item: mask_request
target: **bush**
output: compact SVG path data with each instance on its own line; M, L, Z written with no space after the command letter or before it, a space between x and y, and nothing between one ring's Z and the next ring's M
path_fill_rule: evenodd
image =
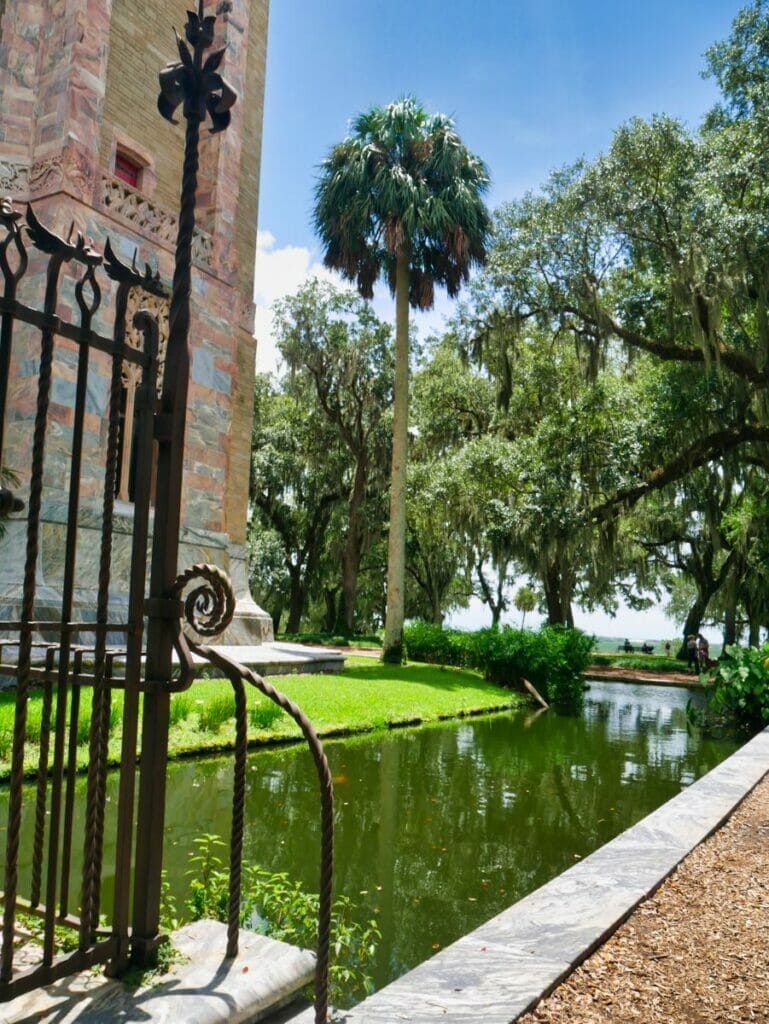
M188 692L181 692L173 695L170 704L169 721L171 726L175 726L181 721L186 719L192 711L193 707L192 702L192 698Z
M591 665L651 671L655 673L680 672L686 667L680 660L662 655L625 654L593 653L591 657Z
M241 894L241 923L243 927L304 948L316 949L319 895L305 892L300 882L290 880L286 873L272 873L256 865L244 867ZM332 958L329 971L329 996L335 1006L349 1006L374 988L368 972L382 934L376 920L359 921L355 919L358 910L348 897L339 896L333 901L331 926ZM190 887L186 905L193 921L205 917L223 921L228 920L229 874L220 855L226 848L220 836L206 833L193 841L195 850L190 856ZM175 906L166 905L166 916L175 914Z
M235 718L235 699L232 691L211 698L201 709L199 715L199 723L201 731L210 732L217 732L222 724Z
M716 666L710 670L709 676L714 685L709 701L709 710L715 714L729 718L739 723L756 727L766 725L769 720L769 642L760 649L752 647L745 648L734 645L727 646Z
M523 678L527 678L550 703L573 704L580 700L584 687L582 675L589 662L594 639L578 630L557 626L546 626L537 631L507 628L500 629L489 628L470 633L454 630L444 630L439 626L418 621L405 628L404 634L410 660L480 669L488 680L507 687L519 687Z
M382 647L382 638L375 634L354 633L346 635L339 635L323 632L304 632L295 634L283 633L277 635L276 639L287 642L339 647L359 646L372 647Z
M271 701L266 700L250 707L249 712L249 720L252 727L258 729L267 729L279 718L284 714L283 710L277 705Z
M467 640L473 635L457 630L444 630L440 625L419 621L407 625L404 629L404 641L410 660L432 664L465 667L470 664L470 652Z
M473 659L475 666L482 669L487 679L504 686L518 687L525 677L549 703L574 704L580 701L584 688L582 675L589 662L594 639L578 630L557 626L544 626L537 632L506 627L502 630L486 629L473 634Z

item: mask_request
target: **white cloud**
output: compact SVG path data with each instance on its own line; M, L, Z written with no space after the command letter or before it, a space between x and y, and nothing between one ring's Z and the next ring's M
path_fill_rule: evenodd
M324 279L339 283L339 279L314 258L314 254L309 248L289 245L276 248L276 238L270 231L259 231L257 235L257 246L255 263L254 300L256 305L255 330L257 341L256 367L259 372L276 372L279 362L272 331L272 316L270 308L276 300L296 292L305 280L311 277Z
M255 266L254 299L256 305L255 330L257 341L256 367L259 372L276 373L279 367L280 357L276 349L270 308L276 300L296 292L307 279L313 277L329 281L339 286L350 287L339 275L325 268L311 249L295 245L278 246L274 235L267 230L258 232ZM420 338L443 329L446 319L453 311L454 301L437 289L434 309L424 312L412 313ZM376 287L372 306L377 316L384 321L394 324L394 303L385 285L380 282Z

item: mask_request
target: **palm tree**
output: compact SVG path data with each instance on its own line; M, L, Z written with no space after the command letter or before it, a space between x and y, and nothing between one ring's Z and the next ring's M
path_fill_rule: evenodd
M435 284L442 285L453 298L468 279L471 267L484 264L491 219L482 198L490 180L485 164L466 149L449 118L441 114L429 115L412 96L386 106L373 108L355 119L350 136L334 147L322 165L315 193L314 223L324 249L324 263L355 283L362 297L371 299L375 280L384 276L396 301L395 367L386 618L383 659L392 663L401 661L404 610L409 346L409 306L425 310L433 306Z

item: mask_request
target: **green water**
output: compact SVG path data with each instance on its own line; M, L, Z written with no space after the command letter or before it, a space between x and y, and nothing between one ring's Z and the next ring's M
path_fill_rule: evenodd
M669 799L736 749L736 741L709 738L686 724L686 689L593 683L581 714L573 716L527 710L327 743L326 748L336 783L336 891L348 895L377 917L384 933L374 977L379 988L570 866ZM319 831L317 785L309 755L297 747L255 752L249 760L245 859L273 870L285 870L317 890ZM231 758L177 762L169 768L166 865L175 890L181 893L192 839L205 831L228 835L231 792Z

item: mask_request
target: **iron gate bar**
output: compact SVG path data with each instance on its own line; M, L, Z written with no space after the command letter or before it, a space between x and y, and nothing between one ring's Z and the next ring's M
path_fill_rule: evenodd
M3 275L4 283L3 303L15 302L16 288L27 269L28 261L26 250L21 241L18 223L21 215L14 210L10 200L4 197L0 202L0 222L4 225L6 230L4 239L0 243L0 269ZM0 329L0 470L3 465L4 435L5 415L9 377L14 320L12 316L2 315L5 311L1 305L2 325ZM18 265L15 271L11 268L7 253L12 241L18 257Z
M318 938L315 985L315 1024L325 1024L328 1012L328 984L333 878L333 779L322 744L310 721L298 706L253 670L234 661L215 648L199 643L179 628L176 640L176 649L181 665L192 665L191 651L220 669L229 679L236 696L236 738L230 854L230 888L228 910L228 957L237 956L240 911L247 741L244 682L248 682L280 707L296 722L309 746L317 773L321 803L321 833ZM230 622L234 611L235 601L230 579L214 565L198 564L179 576L171 593L180 598L187 585L196 580L203 581L184 597L184 618L199 636L216 635Z
M194 232L200 126L209 114L215 133L227 127L236 94L217 71L226 50L216 50L204 60L204 54L214 41L215 16L204 15L203 0L199 0L197 12L189 11L184 35L192 50L176 35L180 61L169 65L160 72L159 113L173 124L176 107L181 103L186 126L179 215L163 388L159 405L158 460L158 484L149 598L168 597L177 575L186 416L189 375L189 342L192 244ZM159 939L159 917L170 695L168 685L172 677L173 634L169 619L150 613L147 624L146 690L143 711L132 935L132 958L138 963L153 962Z
M61 618L63 623L70 623L73 613L84 428L90 349L88 338L91 331L92 318L100 303L101 293L94 275L95 268L102 262L101 254L86 249L86 271L76 284L75 294L81 317L80 327L83 339L78 349L78 357L72 451L70 466L69 501L65 548L65 561ZM82 664L82 652L72 650L72 629L68 624L62 634L59 668L58 694L70 694L70 718L66 789L64 800L64 813L60 888L58 917L66 917L68 910L75 779L77 764L77 734L80 712L80 685L78 677ZM52 904L51 893L55 891L56 880L49 878L48 905ZM85 301L84 288L87 283L91 287L92 299L90 305ZM74 655L72 670L73 684L68 686L70 655ZM111 519L103 520L110 528L102 531L102 538L111 533ZM51 939L51 955L53 955L53 933Z
M0 982L11 980L13 955L14 908L18 883L18 856L20 840L24 744L26 737L27 706L29 683L29 669L32 635L28 625L33 617L43 478L43 462L45 446L45 430L50 393L53 352L53 334L49 327L42 330L37 406L34 428L27 535L19 644L16 711L13 741L5 881L4 889L6 896L0 957ZM46 277L45 310L48 314L55 312L59 272L67 250L51 254ZM47 944L44 948L44 963L47 963Z
M20 619L0 621L0 629L18 639L0 639L0 674L16 678L16 712L12 748L0 966L0 1002L99 962L110 973L122 973L130 961L151 964L160 940L159 917L170 693L190 687L196 675L193 651L227 675L235 694L236 718L227 956L237 953L241 890L247 742L246 683L256 687L297 721L314 757L322 797L319 926L315 1003L317 1024L326 1021L333 863L333 785L322 745L302 710L258 675L199 641L224 630L234 614L235 598L230 581L218 568L199 565L177 576L188 385L191 271L200 126L209 114L215 132L226 128L236 95L217 71L225 49L203 54L213 44L215 17L205 15L201 0L197 12L189 12L185 35L193 50L177 39L181 61L162 70L158 109L170 121L179 102L187 122L178 235L163 388L158 399L158 323L144 310L133 317L144 346L136 349L126 341L126 319L130 289L165 296L158 275L122 264L107 241L103 257L80 237L64 239L45 228L28 206L25 229L32 246L47 255L43 310L24 305L15 296L30 262L19 216L9 201L0 201L2 295L0 299L0 468L4 449L14 324L17 320L39 332L39 367L33 437ZM35 588L40 546L47 428L51 404L54 357L58 340L75 343L77 356L60 615L58 622L35 616ZM96 605L94 620L75 619L75 585L89 371L94 351L111 359ZM121 429L122 372L129 363L142 369L135 402L136 478L126 621L110 622L109 596ZM123 727L117 815L114 896L110 930L100 928L109 721L113 689L124 689ZM19 894L19 851L29 686L42 683L43 707L35 785L30 900ZM92 687L80 915L70 911L78 735L83 686ZM14 945L17 910L43 920L42 964L14 972ZM112 339L92 329L102 298L96 271L100 266L116 285ZM62 269L68 263L84 268L74 275L79 324L57 315ZM158 453L158 481L149 593L145 598L154 445ZM78 950L57 956L55 927L62 924L78 931ZM136 827L134 831L140 694L144 694ZM0 496L3 512L20 509L18 500L4 487ZM125 634L125 647L108 647L109 634ZM182 616L197 630L194 638L185 636ZM85 632L93 642L75 642Z
M3 1000L114 955L118 944L115 934L105 940L98 938L98 895L89 908L87 870L82 888L86 918L68 912L73 833L76 735L80 720L80 687L93 682L96 704L90 736L93 747L90 767L97 781L88 798L85 867L94 861L99 865L90 885L98 890L100 879L110 688L123 682L113 674L116 661L129 659L125 650L106 649L107 633L113 629L134 637L133 646L141 650L142 617L130 623L107 623L115 471L106 479L96 624L72 618L86 389L91 341L99 339L99 349L112 355L113 383L111 394L112 436L107 444L114 464L117 446L116 420L122 365L126 360L142 366L143 378L154 386L157 364L157 328L144 319L145 351L139 352L125 344L124 324L115 324L117 340L103 339L90 328L101 298L95 271L102 258L79 238L73 245L43 227L28 207L26 228L32 245L49 255L46 276L45 313L40 315L14 301L2 302L2 366L10 366L11 314L29 325L41 325L41 360L34 433L21 620L0 623L18 633L18 642L0 640L0 655L16 650L16 665L0 661L0 673L17 677L17 700L9 802L0 994ZM77 372L60 623L33 618L46 433L55 342L59 334L78 342ZM13 974L15 914L26 905L18 894L18 856L24 748L29 685L34 681L43 682L43 709L35 790L30 895L30 907L44 919L42 965ZM71 261L86 266L74 287L81 323L63 331L64 322L55 314L62 265ZM12 281L5 272L6 292L14 290L27 263L26 250L9 203L0 208L0 220L23 254ZM79 950L55 962L55 926L62 923L80 929ZM112 253L106 271L111 278L128 275L132 286L157 291L160 285L119 264ZM54 683L58 691L54 764L48 763ZM145 397L140 418L151 428L154 398ZM73 643L72 639L80 632L95 632L96 646ZM59 643L33 639L42 630L60 634ZM143 582L146 559L146 527L138 577ZM8 369L0 381L4 401L8 393ZM134 658L138 691L141 654ZM93 673L84 670L84 663L93 657ZM7 237L0 245L0 257L10 243ZM46 812L50 782L51 814ZM134 531L135 549L141 531ZM66 792L62 788L66 761ZM45 902L40 900L45 883Z
M136 407L140 417L136 440L137 464L146 468L137 475L133 543L129 585L129 613L132 617L127 640L124 678L125 682L121 763L126 764L135 760L137 745L139 717L139 695L142 688L142 653L145 579L149 533L149 520L153 434L157 373L158 329L155 320L145 312L139 312L133 323L143 331L146 349L154 356L142 375L141 398ZM116 973L128 964L130 952L129 939L129 907L132 878L131 866L135 784L135 772L121 772L119 784L115 871L115 895L113 905L113 929L117 937L115 955L108 967L110 973ZM98 913L93 909L90 925L94 929L98 921ZM96 889L90 897L92 905L99 894Z

